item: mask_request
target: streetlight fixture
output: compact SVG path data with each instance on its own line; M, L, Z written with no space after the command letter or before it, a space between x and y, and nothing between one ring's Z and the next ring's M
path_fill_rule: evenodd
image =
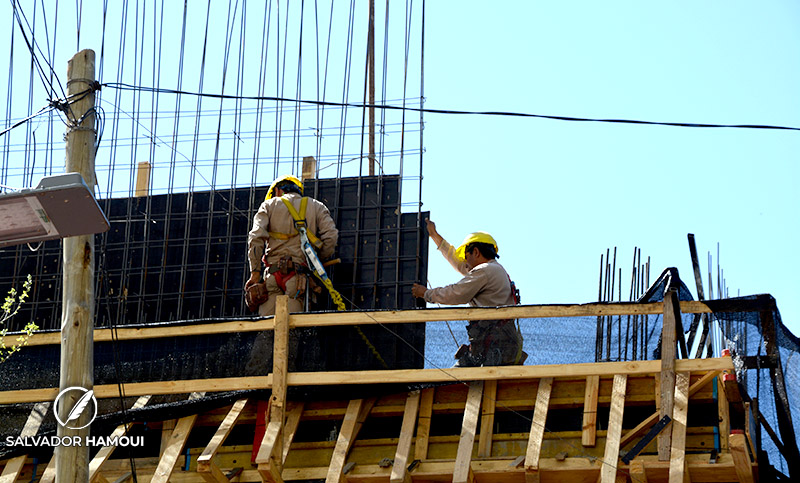
M35 188L0 195L0 248L8 246L104 232L109 229L109 222L90 190L79 173L68 173L59 175L44 177Z

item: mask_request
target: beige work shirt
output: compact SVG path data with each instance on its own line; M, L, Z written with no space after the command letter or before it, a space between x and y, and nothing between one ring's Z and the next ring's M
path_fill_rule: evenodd
M424 298L427 302L454 305L468 303L472 306L499 306L514 305L514 301L511 293L510 280L506 271L495 259L481 264L469 270L465 262L459 260L455 255L455 248L444 240L438 249L455 270L466 276L461 280L453 284L438 288L426 290Z
M305 264L306 260L301 248L300 238L294 227L294 221L285 204L279 197L274 197L262 203L254 218L253 226L248 236L248 258L251 271L260 270L262 257L266 250L267 260L270 265L276 263L284 256L291 256L295 262ZM308 230L316 235L322 242L322 247L317 250L317 255L324 261L333 255L338 239L338 231L327 207L322 203L310 197L306 209L305 217ZM299 214L302 196L297 193L286 193L283 197L288 198ZM270 232L281 233L288 235L295 235L286 240L275 238L269 235Z

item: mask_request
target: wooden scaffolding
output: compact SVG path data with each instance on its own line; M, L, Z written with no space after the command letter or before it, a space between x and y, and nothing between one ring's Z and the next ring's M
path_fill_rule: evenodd
M288 314L286 300L280 298L275 318L183 327L187 333L274 330L273 372L266 376L125 384L125 393L137 408L146 405L151 394L189 394L190 399L212 392L248 389L270 389L269 400L240 399L223 408L170 420L120 425L112 435L120 436L140 425L161 435L153 456L135 459L135 466L112 445L99 449L90 463L91 481L118 482L135 480L143 482L226 481L426 482L430 481L475 482L752 482L758 479L754 410L740 394L731 357L676 360L675 320L683 313L706 313L711 311L703 302L591 304L567 306L523 306L493 309L451 309L323 314ZM477 319L595 316L664 314L662 360L529 366L307 373L287 371L289 328L328 325L375 324ZM371 397L349 397L345 389L337 400L303 401L287 398L288 387L297 386L380 385L388 382L415 386L421 389ZM0 462L3 469L0 483L54 480L54 465L22 456ZM54 400L57 388L0 392L0 404ZM120 339L161 337L163 329L118 329ZM37 406L20 434L35 435L47 402ZM118 386L95 386L97 398L119 397ZM44 335L30 344L58 343ZM109 336L107 329L96 330L95 341Z

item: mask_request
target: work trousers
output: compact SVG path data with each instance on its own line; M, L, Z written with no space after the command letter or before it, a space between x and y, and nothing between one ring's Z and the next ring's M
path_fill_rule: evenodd
M284 292L277 283L276 279L273 274L267 273L265 280L266 286L269 296L268 300L259 306L258 311L259 315L264 316L275 315L275 309L277 296L284 295ZM288 307L289 313L294 313L303 312L304 308L304 297L295 298L298 289L297 284L300 277L297 274L286 281L286 290L285 294L289 296Z
M514 365L520 363L520 358L522 354L522 338L512 318L504 320L490 320L472 321L466 326L470 343L468 357L472 360L466 361L466 365L485 366Z

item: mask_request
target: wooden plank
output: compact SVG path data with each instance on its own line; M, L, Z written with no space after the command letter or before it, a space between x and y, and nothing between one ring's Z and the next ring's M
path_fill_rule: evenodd
M93 483L99 481L99 471L102 466L109 458L117 446L103 446L96 454L89 464L89 481ZM132 425L132 422L117 426L110 436L111 439L116 439L126 434ZM138 398L130 409L138 409L146 405L151 396L145 395Z
M282 431L285 421L284 411L286 403L288 365L288 345L289 325L288 296L282 295L277 297L276 304L273 352L273 377L272 394L270 400L270 421L277 421ZM283 455L283 436L277 439L274 450L278 455ZM280 473L282 469L282 458L274 462L278 465L276 471Z
M719 425L720 449L726 453L729 449L729 436L731 428L730 423L730 407L724 387L722 377L718 377L716 382L717 386Z
M174 429L172 431L168 443L151 480L151 483L166 483L168 482L196 420L198 415L195 414L178 419ZM194 393L190 395L189 400L200 398L205 394L199 393Z
M283 444L282 462L285 463L287 457L302 415L305 403L299 402L294 403L287 403L287 417L283 432L284 437Z
M45 417L50 407L51 402L42 402L35 404L19 435L22 438L35 436L38 432ZM27 459L27 455L22 455L9 460L0 475L0 483L10 483L15 482L21 473Z
M647 475L644 464L642 460L632 460L629 466L629 471L632 482L641 483L648 483Z
M660 392L660 418L667 416L672 417L674 401L675 381L676 339L676 323L681 314L674 309L677 302L677 289L669 289L664 296L664 307L661 353ZM670 460L671 434L668 430L658 434L658 448L659 460L666 461Z
M418 424L417 425L417 434L415 444L415 459L420 460L426 460L428 456L428 451L433 402L435 388L427 388L422 390L421 395Z
M308 386L358 384L380 384L390 380L396 383L450 382L454 380L510 380L539 379L544 377L565 378L580 378L592 375L623 374L631 375L659 373L660 361L638 361L520 366L477 367L467 368L382 370L366 371L294 372L287 375L288 386ZM261 376L134 383L125 384L127 396L182 394L194 391L211 392L271 388L273 375ZM54 400L58 393L58 388L0 391L0 404L8 404ZM685 372L705 372L715 370L735 370L730 357L706 359L684 359L675 361L675 370ZM99 399L117 397L119 389L116 384L94 386L95 397Z
M367 417L376 400L372 398L370 399L356 399L350 401L337 439L328 469L326 479L326 483L340 483L343 479L343 471L347 455L355 440L360 429Z
M304 156L302 166L302 180L304 181L308 180L315 179L316 173L317 162L314 156Z
M42 476L38 483L53 483L56 477L55 466L55 457L52 457L42 474Z
M671 454L669 472L669 483L689 482L688 474L685 462L686 444L686 433L688 409L688 399L689 383L690 373L677 373L676 376L671 440Z
M411 451L411 446L414 436L414 428L416 424L420 403L420 391L411 391L407 398L399 437L390 479L390 483L405 483L410 482L410 477L408 473L407 468Z
M134 195L136 197L147 196L149 192L151 165L148 161L141 161L137 163L136 181Z
M582 432L582 445L585 447L594 447L596 443L597 415L597 409L599 389L599 376L595 375L586 377L586 384L584 400L584 406Z
M162 422L161 436L160 445L159 456L163 455L169 443L171 434L175 427L177 420L175 419L170 419Z
M528 440L524 465L526 476L526 481L532 482L539 480L539 463L542 444L552 388L553 382L553 378L544 378L539 381L535 406Z
M289 327L314 327L352 325L366 325L439 321L453 321L474 319L497 320L509 318L539 318L562 317L660 314L664 311L661 303L594 303L578 305L534 305L493 308L444 308L400 311L348 312L317 314L291 314ZM117 328L118 338L108 328L94 329L94 342L108 342L114 340L134 340L167 337L264 331L274 329L274 319L270 317L258 320L246 319L198 325L163 327ZM714 311L726 311L724 301L680 301L681 313L711 313L710 305L714 305ZM37 332L28 339L27 345L60 345L60 333L56 332ZM9 334L4 340L8 347L22 344ZM747 305L736 310L749 310ZM751 310L759 310L755 304Z
M219 449L230 434L247 402L247 399L240 399L235 402L218 428L208 444L197 460L197 472L207 481L228 481L226 477L224 480L219 479L222 475L221 471L212 460L217 453Z
M260 464L270 464L271 460L274 456L278 447L278 441L283 438L282 431L282 424L278 421L270 421L267 425L266 430L262 439L257 456L256 455L255 463Z
M612 397L609 412L609 419L603 463L601 468L600 479L601 483L610 483L616 479L619 456L620 444L627 380L627 375L622 375L618 374L614 376L612 391Z
M203 480L209 483L226 483L230 481L222 472L220 468L212 461L197 462L197 473L201 476Z
M278 441L282 438L282 431L281 422L274 420L268 423L256 458L256 462L263 481L274 483L282 483L281 468L282 470L282 462L277 461L276 454L276 449L278 445Z
M473 481L474 477L471 467L472 454L474 445L482 395L484 385L484 381L473 381L470 384L467 396L462 425L456 457L453 475L452 483L467 483Z
M641 423L626 433L620 441L620 448L624 447L628 444L635 438L642 434L650 427L660 420L660 412L655 412ZM700 379L690 386L689 393L689 397L690 397L707 385L709 382L713 381L720 372L718 371L710 371L700 378Z
M478 447L478 457L483 458L491 457L493 432L497 393L497 380L486 381L484 386L483 399L481 407L481 420Z
M733 458L737 476L740 483L754 483L754 476L749 454L748 455L744 434L738 433L734 433L729 436L730 447L730 451Z

